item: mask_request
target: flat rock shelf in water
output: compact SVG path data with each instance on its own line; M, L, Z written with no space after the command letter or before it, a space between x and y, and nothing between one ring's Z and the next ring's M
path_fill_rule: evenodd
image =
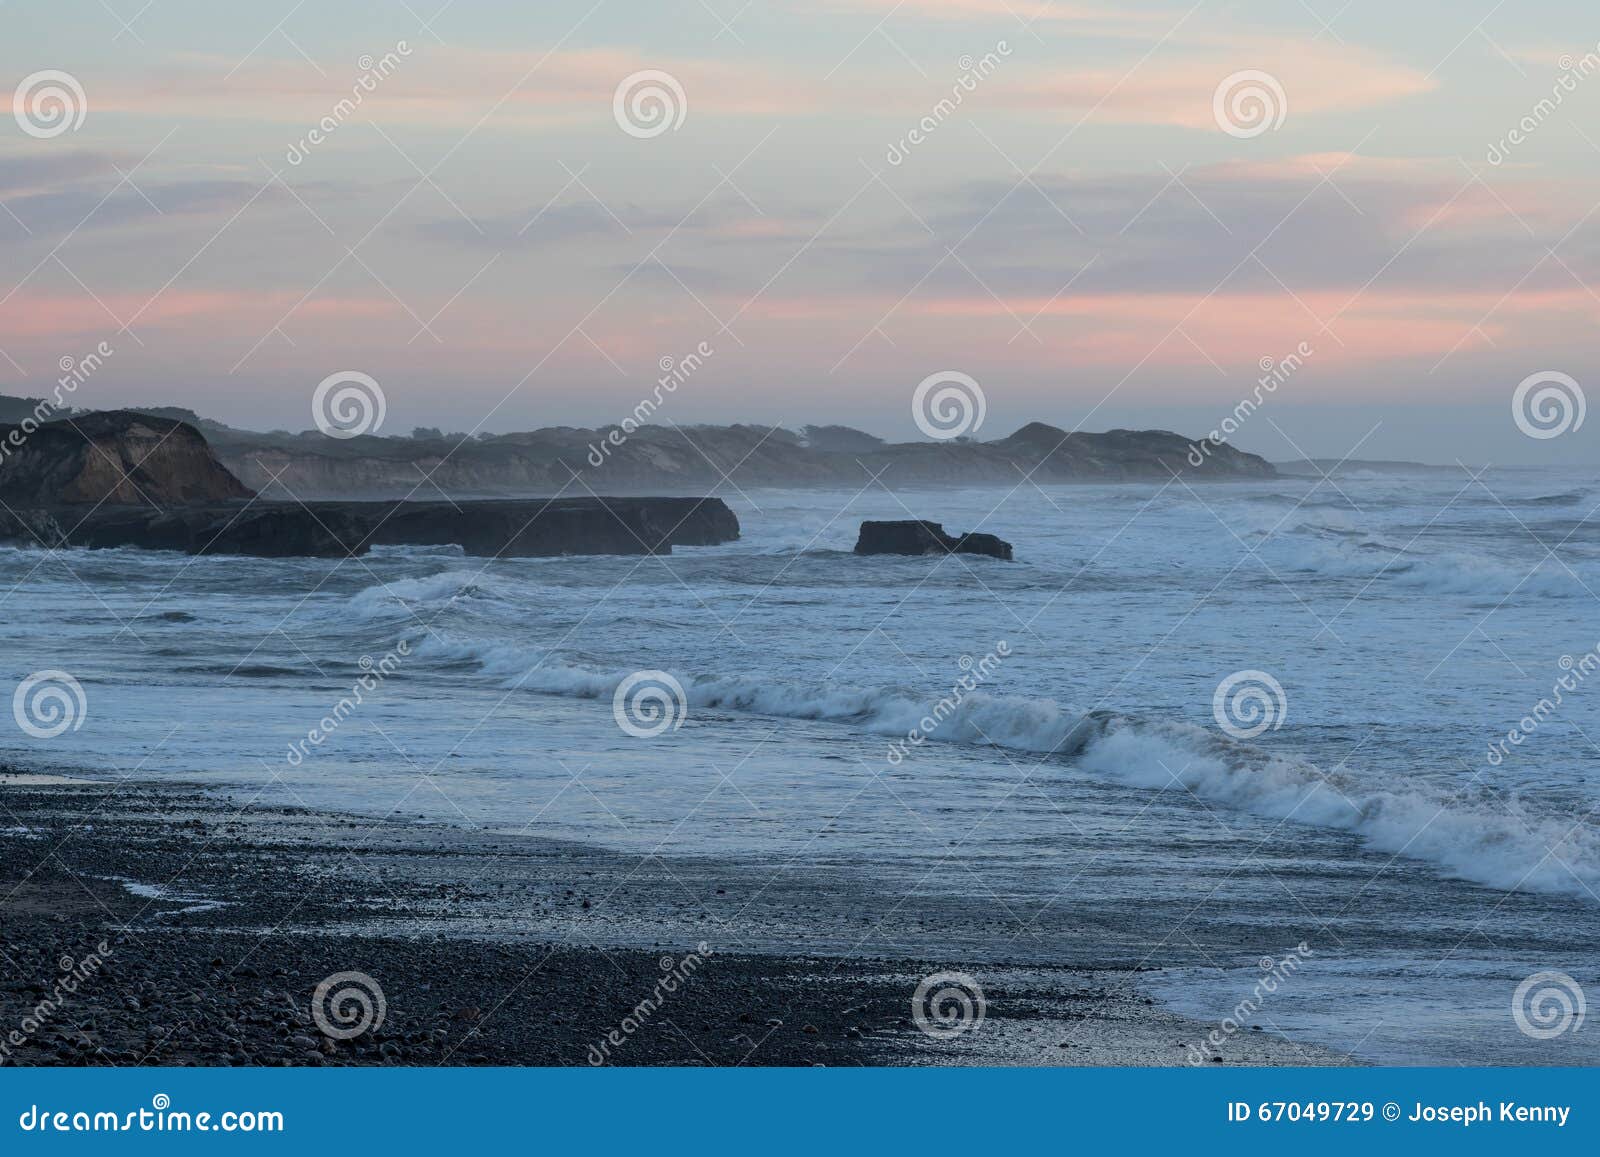
M717 498L579 498L447 502L245 502L171 507L105 506L93 508L56 506L0 511L0 541L47 547L76 546L92 548L133 547L201 554L271 557L343 557L366 554L374 546L458 546L469 556L514 558L571 555L667 555L675 545L717 545L739 538L739 519Z

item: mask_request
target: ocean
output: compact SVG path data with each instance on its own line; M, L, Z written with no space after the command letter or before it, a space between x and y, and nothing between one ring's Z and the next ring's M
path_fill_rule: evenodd
M14 701L0 756L26 769L212 784L236 796L591 843L638 856L726 858L756 873L852 873L886 894L958 898L974 916L928 932L952 960L1147 965L1149 995L1204 1021L1230 1016L1271 962L1295 952L1299 968L1248 1011L1253 1026L1391 1063L1600 1063L1600 1033L1538 1031L1552 1010L1528 977L1557 972L1578 987L1600 981L1600 520L1600 487L1579 471L1494 469L1205 484L1141 483L984 489L727 491L744 530L739 542L649 558L474 559L443 549L385 548L351 561L200 558L133 551L0 550L8 686L50 672ZM1017 559L854 556L860 520L918 517L1012 541ZM835 951L889 956L906 946L863 927L838 936Z

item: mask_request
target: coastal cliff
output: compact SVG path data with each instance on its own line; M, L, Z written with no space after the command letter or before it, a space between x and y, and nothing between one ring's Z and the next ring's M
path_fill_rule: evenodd
M375 545L454 545L473 557L520 557L598 554L668 554L675 545L716 545L739 538L738 519L721 499L706 497L581 497L550 499L408 502L263 500L230 473L193 424L129 411L110 411L0 427L0 540L47 547L134 547L200 554L232 554L271 557L345 557L365 554Z
M342 441L315 434L265 435L223 430L212 434L219 455L241 479L270 493L273 477L300 496L398 497L412 492L424 475L451 497L551 493L576 485L612 493L706 491L732 477L739 486L858 486L871 474L880 474L884 485L1014 485L1024 474L1041 483L1159 479L1217 480L1274 477L1275 469L1265 460L1222 443L1196 455L1193 441L1170 431L1069 432L1037 421L999 440L891 443L840 426L796 431L749 425L679 427L650 425L613 439L614 429L553 428L481 438L459 435L400 438L365 436Z
M1227 445L1161 430L1070 431L1035 421L1002 438L895 443L842 425L806 426L798 430L746 424L718 426L645 425L626 431L618 427L548 427L526 432L474 435L418 429L410 436L330 437L316 430L257 432L233 428L181 408L160 406L102 413L76 411L37 430L66 425L56 436L105 424L116 429L130 412L142 415L146 441L160 442L172 427L179 427L149 469L181 454L208 454L236 480L237 491L259 490L264 497L311 499L398 499L442 493L453 500L559 494L705 494L731 480L740 487L856 487L874 475L887 487L937 485L1014 486L1023 475L1040 484L1148 479L1202 481L1275 477L1278 471L1265 459ZM203 501L240 497L208 462L205 494L150 496L157 501ZM51 485L57 493L103 495L106 481L88 463L81 487ZM119 434L121 442L99 461L138 462L137 435ZM26 414L37 400L0 397L0 417ZM38 481L10 492L20 498L51 488ZM116 501L141 501L125 485ZM7 429L0 424L0 455Z
M57 421L0 425L0 499L10 506L73 504L156 504L231 501L255 495L226 468L197 429L188 423L127 411L90 412Z

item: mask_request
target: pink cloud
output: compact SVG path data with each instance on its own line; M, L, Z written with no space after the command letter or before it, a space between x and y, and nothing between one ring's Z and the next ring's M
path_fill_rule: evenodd
M0 313L0 337L9 341L69 337L103 337L116 334L120 323L128 323L135 334L148 329L168 329L205 323L204 337L214 337L217 327L267 328L287 311L302 295L285 291L188 290L175 288L156 295L133 293L101 294L98 301L86 294L68 295L39 294L15 296ZM371 298L321 298L304 302L293 315L310 319L340 320L390 316L401 309L392 300Z
M1060 3L1049 0L826 0L822 7L836 11L854 11L898 19L902 22L919 18L941 21L995 21L1094 26L1097 31L1143 36L1159 35L1178 21L1182 13L1155 11L1139 12L1126 5L1121 7ZM815 12L815 5L807 5L805 11ZM1024 36L1020 25L1013 25Z
M938 343L957 330L970 340L972 324L989 325L1019 358L1064 366L1093 365L1127 371L1138 365L1244 368L1267 356L1281 357L1306 340L1316 351L1317 365L1360 365L1481 348L1538 344L1537 323L1561 313L1592 326L1600 317L1600 305L1581 288L1503 296L1503 291L1401 292L1320 289L1291 296L1285 293L1107 293L1046 299L973 297L909 300L896 306L894 298L822 298L762 300L751 307L748 315L777 323L853 333L887 314L884 327L898 345L914 333L917 341ZM1025 335L1010 341L1020 331L1019 318L1027 321L1044 346ZM845 340L840 354L856 339Z
M1087 116L1100 123L1157 124L1220 131L1213 106L1214 95L1224 79L1248 69L1268 73L1282 89L1282 100L1266 88L1273 113L1282 108L1286 124L1296 116L1374 106L1432 90L1436 84L1420 71L1351 45L1302 39L1243 37L1221 48L1176 49L1134 67L1134 63L1058 72L1047 77L998 74L984 98L1006 106L1053 112L1066 120Z
M98 111L191 116L197 113L309 127L328 115L343 123L373 116L385 123L473 125L492 112L497 123L541 124L611 119L613 95L624 78L645 70L666 71L681 84L690 109L728 115L772 115L801 112L815 107L814 87L783 82L777 69L765 65L680 57L649 56L623 49L541 51L408 45L408 55L392 54L393 66L355 101L357 79L366 74L354 68L321 76L298 60L261 60L231 72L232 64L217 58L188 55L155 76L136 82L102 83L95 94ZM341 100L353 103L336 112Z

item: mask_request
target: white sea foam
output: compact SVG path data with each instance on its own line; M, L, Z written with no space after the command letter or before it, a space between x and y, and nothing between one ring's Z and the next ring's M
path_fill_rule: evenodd
M349 609L360 620L373 620L418 614L441 610L452 605L484 600L506 601L513 591L506 583L480 569L449 569L428 575L397 580L364 589L350 599Z
M1441 797L1422 790L1376 789L1349 771L1326 772L1310 763L1231 740L1191 724L1080 710L1051 700L974 691L928 737L935 742L999 746L1027 752L1068 757L1080 768L1133 787L1186 791L1203 801L1288 821L1351 832L1375 850L1431 863L1451 876L1492 887L1591 897L1600 890L1600 834L1591 826L1529 815L1479 799ZM908 688L870 688L672 671L684 687L690 707L847 724L881 735L902 735L916 727L933 706L933 699ZM472 659L506 684L538 693L588 698L608 698L628 672L597 669L553 657L539 663L515 646L426 642L418 653L448 660Z
M1312 573L1326 577L1364 579L1404 589L1443 594L1504 598L1513 594L1530 597L1567 598L1585 595L1600 581L1600 575L1585 572L1591 568L1571 569L1554 560L1515 566L1488 557L1462 552L1423 554L1371 536L1358 540L1331 541L1323 538L1289 541L1262 551L1263 556L1284 572Z
M1600 888L1600 835L1592 826L1521 814L1511 806L1439 797L1423 791L1376 789L1350 774L1325 771L1309 763L1231 741L1194 726L1178 722L1115 719L1085 747L1078 765L1139 787L1181 786L1202 800L1229 805L1276 818L1354 832L1375 850L1433 863L1455 877L1503 890L1519 889L1592 898Z

